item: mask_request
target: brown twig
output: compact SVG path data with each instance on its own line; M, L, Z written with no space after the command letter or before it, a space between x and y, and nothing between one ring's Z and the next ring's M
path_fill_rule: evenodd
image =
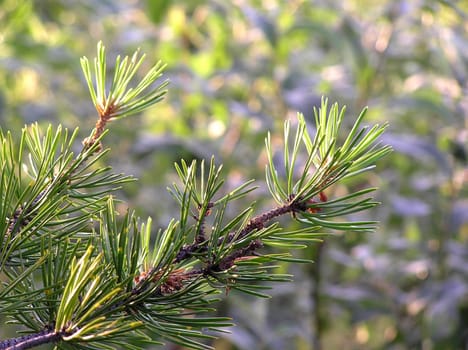
M83 140L83 144L86 149L90 147L96 143L96 142L101 136L104 131L107 124L110 120L119 107L113 103L109 103L105 110L100 107L101 106L96 106L99 116L98 120L96 122L95 128L91 136Z
M28 349L44 344L55 343L61 340L63 336L69 335L68 333L62 332L47 328L39 332L32 334L22 336L15 338L7 339L0 342L0 350L21 350Z
M249 234L255 231L258 231L264 228L268 222L277 217L290 213L294 213L306 211L308 207L308 203L298 198L292 196L287 204L270 210L249 220L245 227L239 232L230 232L227 237L220 237L218 241L218 245L226 243L230 243L235 239L241 239L245 237ZM189 258L195 254L203 253L206 249L206 245L196 242L189 245L184 245L180 250L176 256L174 263L178 263Z

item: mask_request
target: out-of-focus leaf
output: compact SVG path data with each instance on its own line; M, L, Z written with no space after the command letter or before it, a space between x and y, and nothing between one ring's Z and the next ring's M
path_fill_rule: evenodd
M440 284L433 295L433 299L428 305L427 313L431 332L434 332L434 336L437 338L445 338L455 331L459 320L457 317L459 304L468 294L468 287L464 280L457 278L450 278L441 284Z
M244 13L249 20L254 26L259 28L264 34L271 46L276 46L277 40L277 31L274 22L269 19L265 14L261 13L257 10L252 7L245 5L241 7Z
M431 209L429 205L421 200L417 198L412 198L395 195L391 197L391 202L394 210L398 215L405 216L421 216L430 215Z
M462 200L455 202L453 206L452 213L450 223L451 230L454 232L459 232L457 231L461 230L462 226L468 226L468 200ZM468 237L468 232L466 237L467 239Z
M308 120L312 119L313 115L313 107L319 105L320 97L315 94L312 89L306 88L297 88L295 89L283 91L283 95L284 99L287 104L292 110L296 110L302 113Z
M451 271L455 271L463 275L468 276L468 251L466 248L466 238L460 242L454 241L452 240L447 242L448 261L447 263Z
M159 24L164 18L172 2L172 0L147 0L146 3L147 14L150 19L156 24Z
M435 162L442 171L446 174L450 174L452 170L452 166L447 158L446 154L442 153L431 141L415 135L388 133L382 136L383 142L390 144L395 151L405 154L410 156L419 162L426 162L431 161Z
M174 137L170 135L156 136L149 134L143 134L135 144L133 150L134 154L139 157L144 157L154 152L164 152L167 154L173 154L174 160L175 162L180 158L180 154L184 153L188 156L194 158L207 159L214 155L217 156L216 150L208 147L197 140L190 140L183 138Z

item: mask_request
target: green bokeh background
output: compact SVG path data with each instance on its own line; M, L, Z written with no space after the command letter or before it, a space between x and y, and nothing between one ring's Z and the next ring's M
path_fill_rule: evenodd
M391 0L310 1L298 0L172 1L168 0L74 1L39 0L35 1L0 0L0 127L18 135L24 124L37 121L42 125L61 123L70 129L79 126L85 138L96 119L79 63L80 56L94 57L97 42L102 39L112 60L119 54L130 54L138 47L148 55L141 73L159 58L168 64L166 76L171 82L166 100L141 115L112 124L105 145L113 149L108 159L117 171L135 175L140 181L125 187L119 195L143 217L153 216L155 227L163 227L178 210L165 188L175 180L174 161L209 158L213 155L225 166L226 189L254 177L261 188L255 192L258 212L273 205L262 179L266 157L263 146L267 131L271 130L278 145L284 120L294 118L297 111L303 112L312 124L313 106L318 106L322 95L347 107L345 125L350 126L362 108L369 105L368 123L390 123L383 141L392 145L396 151L378 164L377 170L345 185L335 186L328 194L329 198L368 184L379 187L376 197L383 204L364 216L381 221L378 229L371 236L337 232L324 243L299 253L317 261L312 266L283 264L280 269L295 274L294 282L273 287L269 301L231 293L220 306L220 312L232 316L238 326L212 345L221 349L468 349L468 5L467 1ZM0 338L12 337L12 329L5 326L0 314Z

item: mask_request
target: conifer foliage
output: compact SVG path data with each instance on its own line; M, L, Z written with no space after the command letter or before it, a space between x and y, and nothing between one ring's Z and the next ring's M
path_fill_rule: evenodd
M155 64L137 85L130 87L144 58L138 51L131 57L116 58L113 77L108 81L105 48L100 42L92 65L86 57L80 60L98 117L96 126L77 152L77 130L71 132L60 127L43 130L36 124L24 128L20 139L15 141L9 132L0 133L0 277L0 313L25 334L0 341L0 349L25 349L48 343L62 349L140 348L169 341L195 349L208 349L208 340L231 324L229 317L211 317L221 293L235 290L266 298L265 290L274 282L289 281L290 276L276 273L274 263L280 261L309 262L291 256L290 250L306 247L332 230L365 232L374 229L375 222L347 221L348 215L371 208L377 204L368 196L375 188L364 189L336 198L327 198L326 190L336 183L372 169L377 161L390 151L390 147L377 143L386 126L362 127L366 109L360 114L346 137L340 129L346 111L335 104L329 107L325 98L315 113L316 129L312 137L302 114L293 122L287 121L284 126L284 147L275 151L269 134L266 138L266 183L277 206L258 214L252 204L245 202L243 211L233 215L228 209L232 201L247 201L246 195L256 193L252 180L229 192L224 189L222 168L214 159L177 163L174 168L181 180L169 189L181 209L164 229L153 230L150 218L143 222L131 211L118 216L112 192L132 179L128 176L114 173L110 167L97 166L109 150L102 146L108 122L136 114L163 100L167 81L160 80L164 67L161 63ZM282 215L298 222L294 230L281 226L277 220ZM278 154L282 154L281 164L277 164Z

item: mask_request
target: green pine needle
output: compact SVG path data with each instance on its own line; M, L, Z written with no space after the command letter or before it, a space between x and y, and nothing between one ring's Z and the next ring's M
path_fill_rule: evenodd
M120 55L116 58L113 78L109 85L106 79L107 65L106 49L100 41L97 46L97 56L94 60L94 75L91 69L88 57L81 57L81 63L82 69L89 89L92 101L100 117L110 120L117 119L139 113L148 108L161 101L166 93L165 87L168 85L168 81L158 82L166 66L159 61L151 67L145 76L133 87L128 87L135 78L137 72L145 59L145 55L139 56L139 50L136 51L130 59L127 55L122 61ZM105 90L107 85L110 86L109 90Z

